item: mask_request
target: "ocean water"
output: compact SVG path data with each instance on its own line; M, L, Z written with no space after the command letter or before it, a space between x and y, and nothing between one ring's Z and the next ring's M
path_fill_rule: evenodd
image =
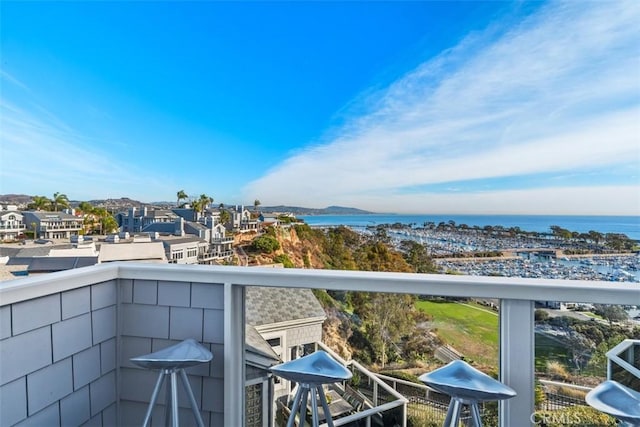
M469 226L493 226L498 225L508 228L516 226L525 231L548 232L553 224L569 230L584 233L593 230L602 233L621 233L626 235L631 239L640 241L640 216L573 216L543 215L430 215L369 214L367 215L322 215L300 216L309 226L332 226L343 225L353 227L362 227L393 223L413 224L420 226L429 221L436 223L453 221L457 224L465 224Z

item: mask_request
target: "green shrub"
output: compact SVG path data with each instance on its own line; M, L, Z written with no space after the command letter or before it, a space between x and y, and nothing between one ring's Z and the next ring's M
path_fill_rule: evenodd
M535 322L536 321L544 321L548 319L550 317L548 312L545 310L540 309L536 309L534 315Z
M313 289L312 291L314 295L318 300L322 306L323 307L334 307L337 305L335 300L328 294L326 290Z
M266 253L272 253L280 248L280 243L274 237L267 235L262 235L252 241L252 246L255 250Z
M287 254L280 254L275 257L274 258L274 262L277 263L282 263L285 268L294 268L295 266L293 262L290 259Z

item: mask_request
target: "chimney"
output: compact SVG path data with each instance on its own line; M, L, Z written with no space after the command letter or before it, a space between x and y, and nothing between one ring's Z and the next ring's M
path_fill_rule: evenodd
M184 228L184 220L182 217L178 217L175 221L174 226L174 235L179 236L183 236L185 235Z

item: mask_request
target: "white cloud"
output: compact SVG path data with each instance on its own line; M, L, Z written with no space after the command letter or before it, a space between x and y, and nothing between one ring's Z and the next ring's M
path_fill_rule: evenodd
M342 204L380 211L398 210L399 202L403 211L440 210L445 206L452 212L484 212L499 207L505 212L521 211L522 200L540 199L531 208L537 211L553 199L559 206L546 206L540 213L562 212L585 213L607 210L639 213L638 197L629 197L628 188L638 189L638 179L629 177L628 187L619 187L629 206L607 205L592 196L586 201L575 200L570 190L545 188L487 194L457 192L453 195L416 194L397 196L403 188L439 183L530 175L553 172L564 174L640 163L640 25L640 2L581 2L553 3L509 29L491 29L471 37L403 77L375 98L366 100L370 112L354 119L333 140L298 153L245 188L248 198L257 197L282 203L320 206ZM603 187L594 181L593 188L575 188L575 194L600 194ZM424 205L425 198L441 203ZM619 193L608 187L606 195ZM554 200L553 194L564 195Z
M452 213L467 214L512 214L567 215L579 214L584 215L622 215L637 216L640 209L640 184L636 185L577 187L561 187L538 189L495 191L468 193L423 193L416 197L412 195L366 195L360 199L363 205L371 209L377 208L378 212L388 212L448 214ZM350 205L350 198L343 197L337 200L337 205Z

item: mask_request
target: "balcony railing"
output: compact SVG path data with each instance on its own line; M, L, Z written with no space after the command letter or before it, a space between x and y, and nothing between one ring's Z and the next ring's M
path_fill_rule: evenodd
M190 377L202 392L197 397L210 425L244 426L244 321L245 287L252 286L402 293L440 296L500 299L499 371L501 380L517 391L517 397L500 403L499 416L502 427L531 425L530 416L534 410L534 301L541 300L611 304L627 304L640 299L639 284L604 282L342 271L125 263L112 263L4 282L0 286L0 385L3 391L3 425L10 425L28 418L43 425L47 419L58 421L71 416L100 425L131 425L136 423L148 397L142 387L153 382L154 375L135 368L128 363L128 357L146 353L170 341L196 336L212 350L215 362L209 370L191 372ZM85 370L82 364L92 360L97 367Z
M22 224L16 224L10 225L0 224L0 230L13 230L15 231L24 230L26 229L26 225Z

